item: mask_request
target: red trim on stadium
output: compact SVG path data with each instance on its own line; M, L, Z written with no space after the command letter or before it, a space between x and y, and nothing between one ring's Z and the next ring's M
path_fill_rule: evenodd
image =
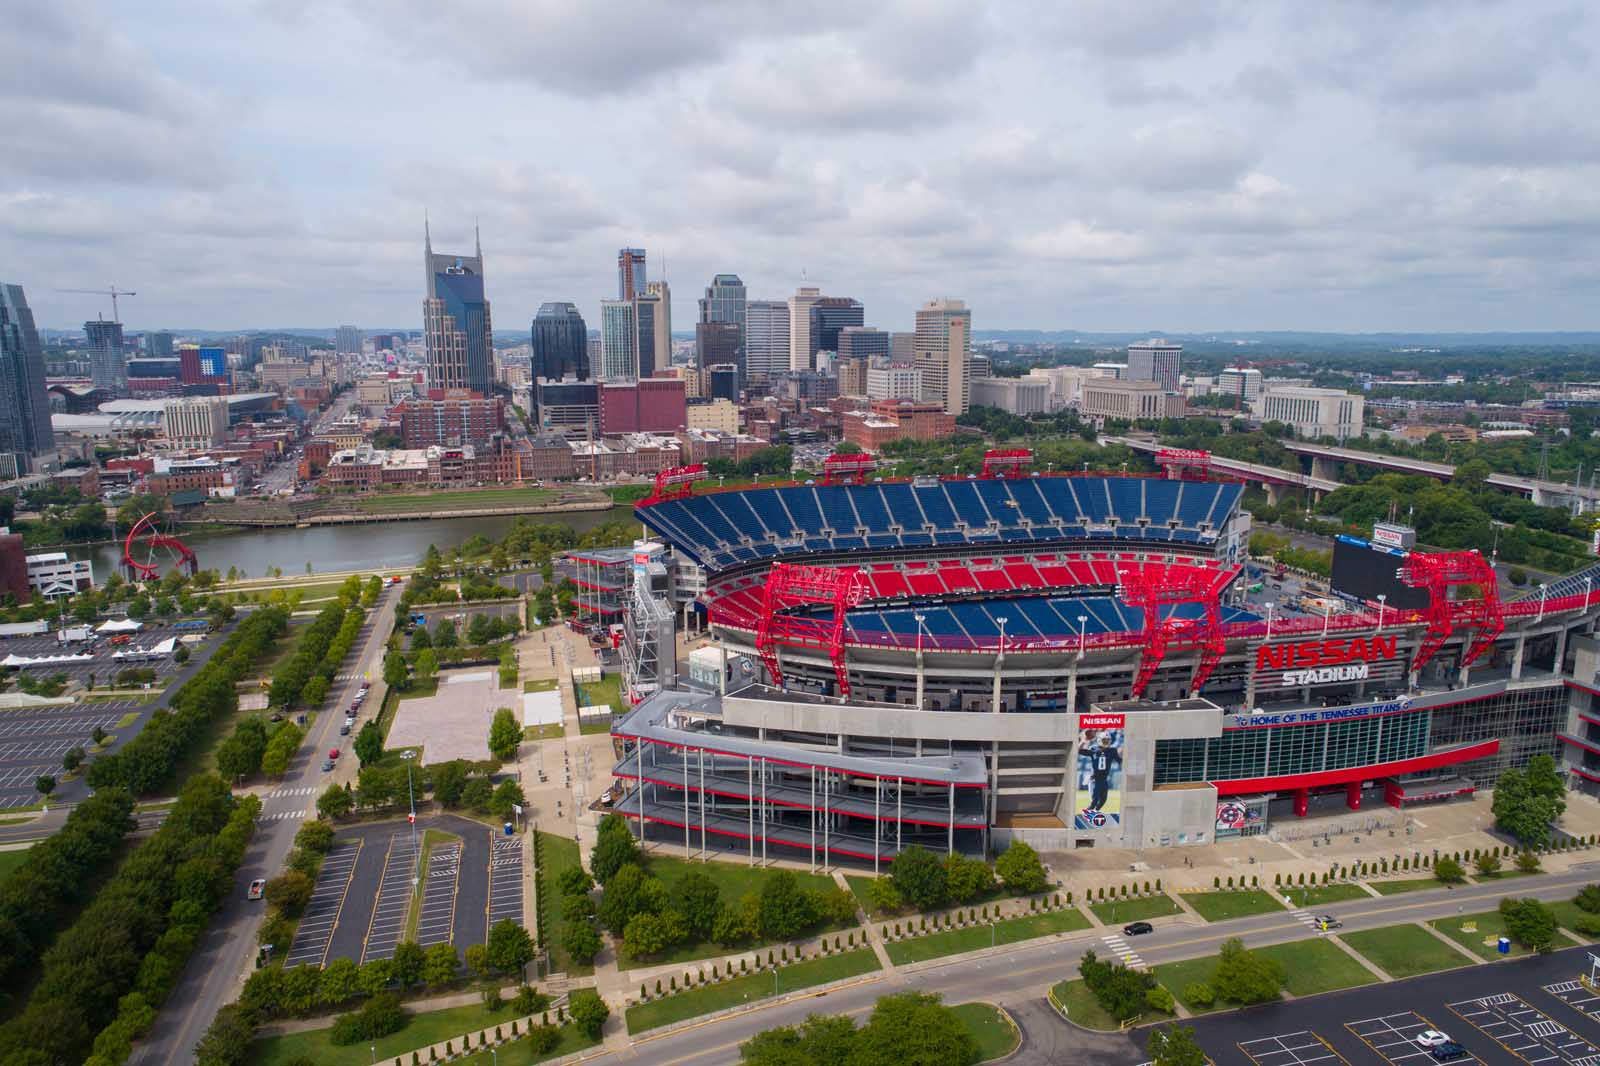
M1410 759L1307 774L1219 781L1212 782L1220 795L1235 795L1314 788L1365 781L1435 769L1497 754L1501 744L1497 738L1464 747Z
M1579 689L1593 695L1600 696L1600 688L1571 679L1564 679L1563 683L1566 687Z
M1600 755L1600 745L1587 741L1566 733L1557 733L1556 737L1561 742L1580 749L1592 754Z
M1576 766L1566 768L1572 773L1589 781L1596 783L1600 783L1600 775Z
M813 810L850 817L881 821L897 821L910 824L945 827L951 826L952 822L905 817L895 818L892 813L884 812L875 818L870 814L819 805L813 807L808 804L786 801L769 797L764 802L796 810ZM643 777L614 770L613 777L646 781L676 792L688 791L692 794L701 791L696 785L686 789L683 785L655 778ZM707 787L705 793L751 802L763 802L759 796ZM963 828L962 823L956 822L956 828ZM978 828L972 825L964 828Z
M811 769L830 770L847 776L869 778L885 781L907 782L945 788L951 787L952 782L923 779L906 775L878 775L866 771L844 770L818 763L814 764L796 760L789 760L666 741L652 738L624 734L618 734L643 743L657 744L673 750L704 751L711 754L749 760L759 760L773 764ZM966 783L954 782L954 788L987 788L986 782Z
M692 830L703 829L704 832L746 840L763 840L778 846L807 850L807 846L775 837L768 837L762 834L748 834L708 826L686 825L682 822L654 815L645 815L645 821ZM822 847L821 850L845 855L865 860L871 860L876 858L872 853L857 851L830 844ZM613 812L628 818L639 818L638 812L619 809ZM893 862L892 858L885 858L880 861Z

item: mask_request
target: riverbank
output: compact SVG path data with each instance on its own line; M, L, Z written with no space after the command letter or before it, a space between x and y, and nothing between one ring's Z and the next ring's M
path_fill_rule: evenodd
M557 514L609 510L617 504L606 492L585 488L486 488L416 493L310 497L312 498L212 500L178 518L185 528L206 524L259 528L294 527L392 521L422 521L447 518L512 516L526 514Z

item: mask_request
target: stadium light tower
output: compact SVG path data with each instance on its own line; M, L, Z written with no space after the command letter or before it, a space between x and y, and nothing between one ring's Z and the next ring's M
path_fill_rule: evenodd
M1544 615L1548 585L1542 581L1539 585L1540 599L1540 603L1538 615L1536 621L1542 622Z
M1381 632L1384 620L1384 612L1387 598L1387 594L1380 593L1377 597L1379 604L1378 622L1377 627Z
M1083 655L1085 651L1086 639L1086 623L1088 619L1088 615L1080 614L1077 619L1079 624L1080 635L1079 650L1079 656Z
M923 704L925 674L923 662L923 640L925 615L919 612L913 616L917 625L916 644L917 681L916 688L916 706L920 709Z
M999 643L993 682L992 704L994 713L1002 712L1001 691L1002 665L1004 660L1006 647L1005 642L1005 628L1008 621L1008 617L1000 616L995 619L999 628Z

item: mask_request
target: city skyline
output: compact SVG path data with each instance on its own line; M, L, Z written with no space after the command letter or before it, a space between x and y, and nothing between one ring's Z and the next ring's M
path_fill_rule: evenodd
M1482 4L1466 19L1449 5L1283 11L1202 4L955 7L842 5L808 20L778 9L730 24L694 5L621 18L604 6L421 8L415 20L388 20L358 5L255 7L228 17L169 1L134 19L106 20L71 4L28 7L7 28L20 77L6 93L13 149L0 163L0 261L32 293L41 327L72 328L111 308L55 290L118 283L141 292L123 311L128 331L414 322L414 231L425 208L434 210L441 246L464 247L476 216L496 262L495 296L505 322L527 322L543 302L575 301L590 322L614 290L617 249L646 248L650 277L677 281L676 322L694 321L693 297L717 272L739 273L753 298L781 299L806 284L862 299L882 329L907 330L924 300L955 293L982 310L985 327L1145 331L1591 329L1594 275L1582 239L1600 216L1592 191L1600 137L1582 101L1599 12L1575 4ZM634 129L627 167L604 130ZM425 130L428 152L393 166ZM102 84L106 62L120 70L115 97ZM441 82L477 101L466 116ZM539 114L540 137L524 136L526 115Z

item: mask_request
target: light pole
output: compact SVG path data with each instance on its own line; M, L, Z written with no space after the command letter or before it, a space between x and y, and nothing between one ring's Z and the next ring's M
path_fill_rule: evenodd
M1547 591L1548 585L1542 581L1539 585L1540 597L1540 603L1539 610L1536 622L1542 622L1544 614Z
M1086 643L1086 623L1088 619L1087 615L1080 614L1077 619L1079 624L1080 633L1079 652L1080 657L1084 654Z
M1379 594L1377 598L1379 602L1378 629L1381 630L1384 620L1384 612L1387 598L1387 594Z
M1269 601L1266 605L1267 616L1266 617L1266 638L1270 640L1272 628L1272 621L1275 605L1275 601Z
M1326 638L1328 631L1331 614L1331 604L1324 602L1324 624L1322 630L1322 636Z
M1584 584L1585 590L1583 607L1586 609L1589 605L1589 601L1592 584L1592 577L1584 577Z
M413 893L417 891L420 884L420 852L418 851L415 832L416 817L412 776L412 764L417 755L417 750L413 748L402 752L402 757L405 761L407 769L409 816L411 844L413 851L413 862L415 867L413 873Z
M369 1048L371 1055L371 1063L375 1066L375 1044L371 1044Z
M923 639L925 615L919 612L913 615L917 626L916 641L916 704L920 710L923 704L925 684L925 673L923 657Z
M999 653L1003 657L1005 653L1005 628L1008 622L1008 617L996 617L996 621L999 628Z

